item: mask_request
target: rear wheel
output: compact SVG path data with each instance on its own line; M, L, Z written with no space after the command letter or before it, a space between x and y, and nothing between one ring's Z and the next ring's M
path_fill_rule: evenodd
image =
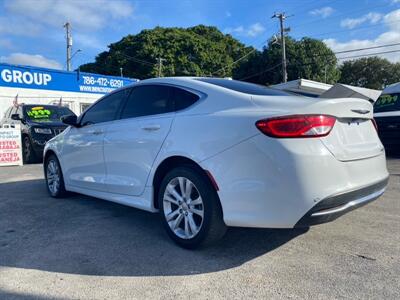
M56 198L60 198L66 196L67 192L66 192L62 173L60 164L56 156L52 154L46 159L45 163L45 167L46 185L49 193L52 197Z
M216 192L206 176L194 168L190 167L179 167L172 170L166 175L161 184L158 197L161 216L165 228L169 236L179 245L186 248L194 248L217 241L226 233L226 226L223 221L221 206Z
M28 136L25 136L23 139L23 159L24 163L34 163L37 159L34 151L30 140Z

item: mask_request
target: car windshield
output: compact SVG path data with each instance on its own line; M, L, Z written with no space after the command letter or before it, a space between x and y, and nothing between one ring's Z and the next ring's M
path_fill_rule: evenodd
M400 111L400 93L395 93L393 94L387 94L381 95L375 103L374 106L374 113L381 112Z
M74 114L69 108L61 106L43 105L25 105L23 109L24 117L27 119L37 122L49 122L60 121L61 117L66 115L70 115Z
M287 96L291 94L261 85L250 83L236 80L217 78L195 78L197 80L222 87L228 89L243 93L254 95L281 96Z

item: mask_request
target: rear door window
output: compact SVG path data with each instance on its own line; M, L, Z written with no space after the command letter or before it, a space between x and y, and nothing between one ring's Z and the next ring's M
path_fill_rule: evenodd
M182 110L187 108L194 104L195 102L199 100L199 96L195 94L180 88L175 87L171 87L172 91L172 101L175 112L176 111Z
M171 100L171 89L169 86L157 85L144 85L133 88L131 93L129 97L121 114L121 119L132 118L137 117L154 115L166 113L173 111L173 106Z
M387 94L381 95L375 103L374 106L374 113L383 112L400 111L400 93L396 93L394 94Z

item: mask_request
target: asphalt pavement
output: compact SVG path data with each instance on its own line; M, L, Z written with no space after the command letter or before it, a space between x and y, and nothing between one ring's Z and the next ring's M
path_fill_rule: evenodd
M0 168L0 299L195 299L199 298L216 299L220 298L237 299L249 298L270 299L400 299L400 159L388 159L388 165L391 175L389 187L385 195L375 202L352 212L331 223L313 227L308 230L279 230L231 228L220 243L208 248L192 251L179 248L168 238L161 225L158 215L81 195L74 195L65 199L53 199L48 196L44 183L41 164Z

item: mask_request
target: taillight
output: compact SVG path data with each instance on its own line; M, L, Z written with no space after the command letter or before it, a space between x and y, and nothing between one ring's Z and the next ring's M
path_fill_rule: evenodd
M371 119L372 122L377 132L378 132L378 126L375 119Z
M294 116L289 116L260 120L256 122L256 127L263 133L269 136L279 138L307 138L327 136L330 132L335 124L336 118L328 115L292 115Z

